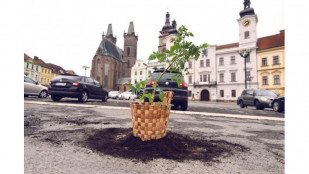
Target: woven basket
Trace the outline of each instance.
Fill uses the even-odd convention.
[[[136,137],[140,137],[142,141],[145,141],[153,139],[159,139],[165,137],[167,132],[167,128],[170,110],[171,102],[173,96],[173,92],[171,91],[167,91],[169,92],[165,92],[164,98],[162,103],[163,104],[159,106],[155,105],[152,105],[148,102],[139,103],[133,102],[130,104],[131,110],[133,129],[133,135]]]

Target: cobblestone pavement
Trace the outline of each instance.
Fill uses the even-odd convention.
[[[112,154],[108,154],[91,148],[87,142],[102,130],[117,129],[130,130],[132,126],[130,111],[118,109],[108,110],[109,109],[73,107],[63,106],[24,104],[24,165],[25,173],[178,173],[284,173],[284,122],[279,121],[254,120],[230,118],[223,118],[204,116],[183,115],[171,114],[169,123],[167,136],[172,135],[178,135],[190,137],[194,141],[201,141],[224,142],[230,149],[207,161],[196,159],[173,160],[163,156],[146,161],[142,161],[137,158],[128,158],[120,155]],[[107,141],[107,139],[97,141],[93,139],[93,143],[102,143],[99,141]],[[193,152],[200,153],[203,151],[195,148]],[[219,146],[220,143],[215,144],[214,146]],[[204,149],[206,154],[208,149]]]
[[[276,112],[269,108],[265,108],[264,110],[257,110],[253,107],[241,108],[235,103],[212,102],[196,101],[189,101],[188,111],[202,112],[217,113],[234,114],[260,116],[273,117],[284,118],[285,114],[284,113]],[[108,99],[108,102],[102,102],[99,100],[93,100],[91,99],[85,104],[90,105],[103,105],[110,106],[129,107],[129,103],[133,101],[124,100]],[[28,97],[24,99],[27,101],[39,101],[50,102],[54,103],[51,99],[50,97],[45,99],[43,99],[35,97]],[[57,102],[58,103],[63,103],[84,104],[78,102],[77,99],[68,98],[64,98]],[[139,100],[134,100],[137,101]],[[176,108],[171,108],[174,109]]]

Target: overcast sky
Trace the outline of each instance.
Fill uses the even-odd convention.
[[[23,22],[23,31],[24,52],[31,57],[37,56],[48,63],[53,63],[61,66],[67,70],[73,70],[78,74],[82,75],[85,73],[81,66],[86,65],[91,66],[91,62],[96,50],[98,47],[102,38],[102,33],[107,31],[108,24],[112,24],[114,36],[117,36],[117,46],[123,49],[123,33],[128,31],[130,21],[134,22],[135,33],[138,33],[138,49],[137,58],[147,61],[148,57],[152,51],[157,51],[159,32],[165,23],[165,15],[168,10],[171,21],[175,19],[178,27],[184,24],[195,36],[192,41],[198,45],[205,42],[211,44],[218,45],[238,42],[238,23],[239,13],[243,8],[243,0],[192,0],[188,1],[176,0],[108,0],[93,0],[89,1],[75,0],[54,0],[50,1],[46,0],[28,0]],[[258,37],[262,37],[279,33],[280,30],[285,29],[284,20],[284,4],[283,0],[251,0],[251,5],[258,16],[258,26],[257,31]],[[87,76],[91,72],[88,69]]]

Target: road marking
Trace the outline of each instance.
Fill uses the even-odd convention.
[[[281,121],[285,122],[285,118],[270,117],[258,116],[253,116],[234,114],[214,113],[201,112],[185,111],[179,111],[171,110],[170,112],[175,114],[194,115],[199,115],[217,117],[237,118],[245,119],[264,120]],[[75,107],[94,108],[111,109],[130,110],[130,107],[121,107],[107,106],[95,105],[79,104],[59,103],[44,102],[38,101],[24,101],[24,103],[29,104],[51,105],[58,106],[70,106]]]

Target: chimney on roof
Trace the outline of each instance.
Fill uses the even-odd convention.
[[[34,60],[38,60],[39,58],[36,56],[34,56]]]

